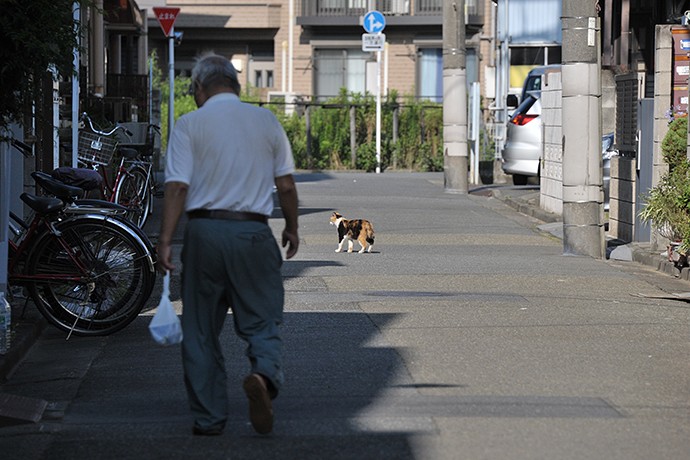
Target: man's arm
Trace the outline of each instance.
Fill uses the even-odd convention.
[[[157,247],[158,263],[159,271],[163,272],[168,271],[172,271],[176,268],[172,262],[171,246],[172,238],[177,226],[180,217],[184,209],[188,188],[187,184],[173,181],[165,184],[163,217]]]
[[[298,228],[298,199],[296,186],[292,174],[275,178],[275,183],[279,199],[279,203],[285,220],[285,228],[282,234],[282,247],[288,246],[286,253],[286,259],[290,259],[297,253],[299,245]]]

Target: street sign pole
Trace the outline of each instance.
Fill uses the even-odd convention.
[[[154,7],[153,10],[158,20],[164,34],[169,39],[169,56],[168,60],[169,70],[169,95],[168,118],[168,142],[169,144],[174,122],[174,54],[175,40],[174,23],[181,8]]]
[[[363,27],[367,33],[362,36],[362,45],[363,51],[376,51],[376,56],[377,60],[376,71],[376,161],[377,162],[376,171],[378,175],[381,171],[381,53],[385,44],[385,35],[381,34],[385,26],[385,17],[378,11],[373,10],[366,13],[363,19]]]
[[[169,46],[169,95],[168,118],[168,144],[169,146],[174,122],[174,53],[174,25],[170,30],[170,34],[168,38]]]
[[[381,171],[381,51],[377,51],[377,64],[376,107],[376,162],[377,160],[376,172],[378,175]]]

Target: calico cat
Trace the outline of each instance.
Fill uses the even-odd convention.
[[[330,218],[330,224],[336,226],[338,230],[339,244],[335,252],[341,252],[344,244],[347,240],[348,246],[348,252],[353,252],[354,242],[356,240],[362,248],[357,252],[362,253],[366,251],[371,252],[372,245],[374,244],[374,230],[372,225],[369,221],[362,219],[347,220],[340,213],[334,212]]]

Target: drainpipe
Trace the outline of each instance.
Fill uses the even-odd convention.
[[[288,91],[291,95],[293,92],[293,67],[294,45],[294,25],[295,19],[294,4],[294,0],[289,0],[289,13],[288,36]]]

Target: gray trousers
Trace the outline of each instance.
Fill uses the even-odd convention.
[[[246,354],[250,360],[251,372],[260,373],[270,380],[277,392],[284,381],[281,365],[282,342],[279,330],[283,315],[284,293],[281,273],[282,255],[269,226],[258,222],[203,219],[191,219],[186,227],[182,255],[182,290],[183,312],[181,321],[184,336],[181,348],[185,380],[190,406],[197,425],[206,428],[225,424],[228,412],[227,381],[224,359],[219,339],[229,308],[232,309],[235,333],[247,343]]]

